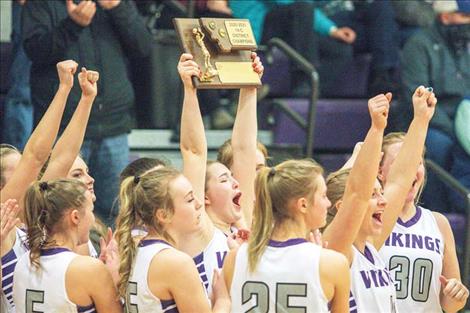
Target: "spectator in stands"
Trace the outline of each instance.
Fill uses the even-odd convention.
[[[400,35],[400,46],[402,47],[407,40],[421,27],[428,27],[433,25],[436,14],[433,8],[433,0],[409,0],[405,1],[391,1],[395,14],[395,19],[398,23]]]
[[[371,70],[369,77],[368,92],[370,96],[387,91],[398,91],[399,86],[396,72],[399,62],[399,39],[398,28],[392,6],[390,0],[351,1],[333,0],[318,2],[322,10],[329,18],[335,22],[335,27],[349,27],[353,29],[352,40],[346,42],[352,45],[354,53],[361,53],[366,52],[371,53],[372,57]]]
[[[22,46],[21,23],[21,14],[26,0],[16,0],[12,2],[12,33],[11,37],[13,46],[12,51],[12,62],[10,68],[9,78],[11,79],[11,84],[5,100],[3,123],[3,142],[11,144],[21,150],[23,150],[32,130],[33,122],[33,108],[31,102],[31,96],[29,83],[31,62],[27,57]]]
[[[461,0],[455,1],[436,1],[433,6],[437,14],[437,18],[431,27],[421,30],[408,41],[404,47],[402,61],[402,84],[404,95],[397,114],[400,119],[396,121],[398,128],[402,128],[410,119],[411,113],[407,109],[409,105],[406,101],[416,86],[421,84],[433,87],[439,102],[435,115],[431,122],[426,142],[427,150],[427,157],[434,161],[453,175],[466,187],[470,189],[470,155],[462,149],[455,138],[454,127],[454,121],[456,110],[470,92],[470,55],[469,51],[470,37],[470,2]],[[448,200],[445,186],[438,182],[435,177],[429,172],[428,185],[423,194],[423,200],[428,208],[440,211],[446,211],[463,205],[456,194],[450,192]]]
[[[314,64],[319,72],[321,81],[321,93],[329,90],[335,77],[340,74],[342,61],[350,59],[352,51],[348,46],[355,38],[354,32],[349,28],[337,28],[333,22],[323,14],[321,10],[315,9],[312,3],[304,2],[297,2],[290,0],[280,0],[270,1],[262,0],[240,1],[230,0],[229,4],[235,18],[249,18],[257,43],[266,43],[270,38],[277,37],[283,39],[309,61]],[[308,80],[302,72],[295,69],[293,70],[292,93],[296,96],[306,96],[311,92]],[[328,66],[334,62],[337,66]],[[321,40],[321,44],[316,41]]]
[[[126,63],[126,56],[133,58],[141,58],[146,56],[150,50],[151,38],[132,1],[126,0],[106,0],[90,1],[67,0],[63,1],[28,1],[23,11],[23,40],[25,51],[32,61],[31,78],[32,99],[35,110],[35,121],[39,120],[45,109],[44,105],[52,99],[57,81],[54,64],[63,59],[75,59],[81,66],[101,72],[100,92],[95,100],[82,149],[82,156],[96,179],[95,190],[98,199],[95,205],[95,213],[107,224],[112,224],[115,214],[111,209],[118,191],[119,174],[128,162],[128,142],[127,135],[131,127],[131,110],[134,100],[134,92],[127,76]],[[79,99],[81,89],[75,84],[70,94],[62,123],[62,129],[69,121]]]

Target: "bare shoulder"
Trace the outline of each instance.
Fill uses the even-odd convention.
[[[343,254],[333,250],[322,248],[321,251],[320,258],[320,262],[326,262],[330,263],[332,267],[339,266],[341,266],[345,264],[346,264],[347,266],[348,262],[347,258]]]
[[[189,255],[176,249],[169,248],[161,251],[155,255],[152,261],[151,266],[152,268],[157,270],[158,273],[171,275],[176,276],[181,276],[178,274],[185,274],[189,270],[196,270],[194,261]]]
[[[76,274],[77,277],[82,277],[84,280],[88,277],[93,277],[98,274],[102,272],[107,270],[104,264],[98,259],[93,258],[89,256],[79,255],[73,259],[69,266],[69,272],[72,274]]]
[[[441,213],[433,211],[431,211],[441,232],[444,236],[449,233],[452,233],[452,228],[451,230],[450,224],[446,216]]]

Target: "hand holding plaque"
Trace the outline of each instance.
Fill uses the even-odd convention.
[[[256,50],[257,46],[248,20],[211,18],[191,19],[175,18],[174,23],[184,52],[191,54],[201,70],[201,75],[192,78],[195,87],[201,89],[232,89],[246,87],[256,87],[261,85],[260,77],[254,70],[251,57],[251,51]]]

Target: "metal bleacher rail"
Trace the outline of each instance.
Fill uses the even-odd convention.
[[[306,132],[306,143],[304,149],[305,156],[309,158],[313,156],[316,109],[319,92],[319,76],[317,71],[313,65],[284,41],[278,38],[271,38],[265,47],[260,47],[260,50],[264,50],[266,53],[266,59],[268,64],[272,63],[273,59],[271,53],[273,48],[277,48],[283,52],[288,58],[292,62],[303,72],[308,75],[312,88],[311,96],[309,98],[309,106],[307,119],[305,119],[298,113],[288,106],[286,102],[281,98],[276,98],[272,100],[272,103],[282,111],[298,125],[302,129]]]
[[[463,253],[463,260],[462,273],[463,281],[466,282],[466,286],[470,286],[470,190],[466,188],[457,180],[449,173],[437,164],[431,160],[426,159],[426,168],[431,171],[443,182],[450,188],[457,193],[462,196],[465,200],[465,206],[467,215],[466,234]],[[467,304],[467,307],[470,308],[470,304]]]

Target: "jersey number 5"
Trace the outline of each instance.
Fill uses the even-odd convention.
[[[38,311],[34,310],[34,304],[37,303],[44,303],[44,291],[27,289],[26,292],[26,313],[45,313],[42,311]]]
[[[289,306],[289,297],[307,297],[307,284],[285,283],[276,283],[276,312],[278,312],[305,313],[307,308],[302,306]],[[252,300],[255,295],[256,297],[256,304],[246,311],[244,313],[268,313],[270,304],[269,297],[269,286],[263,282],[251,281],[244,282],[242,289],[242,303],[244,304]]]

